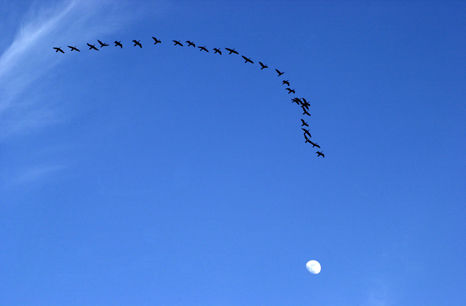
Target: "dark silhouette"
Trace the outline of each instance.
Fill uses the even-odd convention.
[[[199,47],[200,51],[202,51],[209,52],[207,48],[204,46],[199,46],[198,49]]]
[[[101,42],[103,41],[97,40],[100,45],[100,48],[107,46],[108,46],[108,44]]]
[[[293,103],[296,103],[297,105],[301,105],[301,100],[298,98],[295,98],[291,99]]]
[[[153,41],[154,39],[154,45],[159,44],[157,43],[162,43],[162,41],[153,36],[152,37]]]
[[[300,126],[304,126],[309,127],[309,124],[305,121],[302,119],[301,118],[302,125]]]
[[[308,129],[302,128],[302,129],[304,133],[304,135],[310,136],[308,137],[311,138],[312,137]]]
[[[142,45],[139,40],[133,40],[131,41],[135,44],[132,46],[140,46],[138,47],[142,48]]]
[[[302,107],[303,111],[303,115],[306,115],[311,116],[311,114],[305,109],[307,108]]]
[[[320,149],[320,146],[317,144],[311,141],[308,142],[314,147],[312,148],[316,147]]]
[[[57,47],[53,47],[54,50],[55,48],[56,53],[60,52],[64,54],[65,53],[61,48]]]
[[[221,50],[217,48],[213,48],[215,54],[219,54],[222,55],[222,54]]]
[[[282,72],[277,69],[274,70],[277,72],[278,76],[280,76],[284,74],[284,72]]]
[[[196,47],[195,43],[192,42],[188,40],[188,41],[185,42],[188,43],[188,46]]]
[[[75,51],[80,52],[80,51],[77,47],[73,46],[68,46],[68,48],[72,49],[69,51]]]
[[[317,156],[317,157],[322,156],[324,159],[325,156],[322,152],[318,151],[316,152]]]
[[[115,47],[117,47],[117,46],[121,48],[123,48],[123,44],[122,46],[121,41],[114,41]]]
[[[288,87],[286,89],[288,92],[288,94],[292,94],[291,93],[295,94],[295,90]]]
[[[309,143],[312,144],[311,140],[307,138],[307,137],[304,133],[305,143]]]
[[[302,105],[304,107],[307,109],[309,109],[310,105],[304,97],[301,99],[303,100]]]
[[[261,65],[261,70],[268,68],[268,66],[259,61],[260,67]]]
[[[93,49],[94,50],[99,51],[99,50],[95,45],[87,43],[88,47],[89,45],[89,50]]]
[[[235,49],[225,48],[229,53],[230,54],[239,54]]]
[[[182,46],[184,45],[180,42],[176,40],[173,40],[175,47],[177,45]]]
[[[250,59],[244,56],[241,57],[245,60],[245,63],[249,63],[248,62],[253,64],[254,62]]]
[[[288,80],[283,80],[282,83],[284,85],[290,86],[290,84]]]

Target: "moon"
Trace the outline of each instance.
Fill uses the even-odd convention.
[[[320,273],[321,271],[321,267],[320,263],[316,260],[310,260],[306,263],[306,267],[308,271],[312,274],[316,275]]]

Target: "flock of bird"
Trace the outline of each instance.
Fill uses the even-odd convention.
[[[301,129],[303,132],[305,143],[309,143],[314,148],[320,149],[320,146],[316,143],[310,140],[311,136],[309,129],[309,123],[302,119],[301,120]],[[303,116],[312,116],[309,112],[310,104],[304,97],[299,98],[295,97],[291,99],[291,101],[301,107]],[[97,51],[110,45],[99,40],[97,40],[99,47],[95,44],[87,43],[88,49],[91,50]],[[209,49],[205,46],[197,46],[194,42],[187,40],[185,43],[187,47],[197,48],[202,52],[209,53]],[[282,80],[282,85],[286,86],[285,89],[289,94],[296,94],[295,90],[291,88],[289,80]],[[228,55],[240,55],[239,52],[231,48],[224,48],[228,53]],[[142,48],[141,40],[132,40],[133,46],[136,47]],[[182,47],[186,46],[183,43],[177,40],[172,40],[174,46]],[[242,59],[247,63],[254,64],[253,60],[241,54]],[[213,48],[212,50],[214,54],[223,55],[222,50],[218,48]],[[261,70],[268,69],[269,67],[261,61],[258,61]],[[153,42],[154,46],[163,42],[152,35]],[[68,47],[71,51],[80,52],[80,49],[75,46],[69,45]],[[53,47],[56,53],[66,53],[63,49],[59,47]],[[116,47],[123,48],[121,41],[114,41],[114,46]],[[275,68],[275,70],[279,78],[285,73]],[[320,151],[316,151],[317,157],[325,157],[324,153]]]

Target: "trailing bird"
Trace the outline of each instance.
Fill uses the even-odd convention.
[[[283,80],[282,83],[284,85],[290,86],[290,84],[288,80]]]
[[[302,128],[303,131],[305,135],[309,136],[310,139],[312,137],[308,129]]]
[[[222,54],[221,50],[217,48],[213,48],[215,54],[219,54],[222,55]]]
[[[318,151],[316,153],[318,158],[320,156],[325,157],[325,156],[322,152]]]
[[[209,52],[207,48],[204,46],[199,46],[198,49],[199,47],[200,51],[202,51]]]
[[[288,92],[288,94],[292,94],[291,93],[295,94],[295,90],[288,87],[286,89]]]
[[[188,41],[185,42],[188,43],[188,46],[196,47],[195,43],[192,42],[188,40]]]
[[[268,68],[268,66],[259,61],[260,67],[261,65],[261,70]]]
[[[117,47],[117,46],[121,48],[123,48],[123,44],[122,46],[121,41],[114,41],[115,47]]]
[[[108,44],[101,42],[103,41],[97,40],[100,45],[100,48],[107,46],[108,46]]]
[[[153,41],[154,39],[154,45],[159,44],[157,43],[162,43],[162,41],[153,36],[152,37]]]
[[[175,47],[177,45],[182,46],[184,45],[180,42],[176,40],[173,40]]]
[[[234,49],[228,48],[224,48],[228,51],[229,51],[229,54],[233,54],[231,53],[236,54],[240,54]]]
[[[99,50],[95,45],[87,43],[88,47],[89,45],[89,50],[93,49],[94,50],[99,51]]]
[[[244,56],[241,57],[245,60],[245,63],[249,63],[248,62],[253,64],[254,62],[250,59]]]
[[[301,118],[302,125],[300,126],[304,126],[309,127],[309,124],[305,121],[302,119]]]
[[[55,48],[56,53],[60,52],[64,54],[65,53],[61,48],[57,47],[53,47],[54,50]]]
[[[138,47],[142,48],[142,45],[139,40],[133,40],[131,41],[135,44],[132,46],[140,46]]]
[[[277,72],[278,76],[280,76],[284,74],[284,72],[282,72],[277,69],[274,70]]]
[[[77,47],[73,46],[68,46],[68,48],[72,49],[69,51],[75,51],[80,52],[80,51]]]

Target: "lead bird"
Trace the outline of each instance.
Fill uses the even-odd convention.
[[[135,44],[133,45],[134,47],[139,46],[141,49],[142,47],[142,45],[139,40],[133,40],[131,41]]]
[[[180,42],[176,40],[173,40],[175,46],[178,45],[182,47],[183,47],[183,44]]]
[[[260,67],[261,65],[261,70],[268,68],[268,66],[259,61]]]
[[[73,46],[68,46],[69,49],[70,47],[70,51],[75,51],[80,52],[80,51],[77,47]]]
[[[100,48],[108,46],[108,44],[101,42],[103,41],[97,40],[100,45]]]
[[[61,48],[57,47],[53,47],[53,50],[54,48],[56,53],[60,52],[64,54],[65,53]]]
[[[248,62],[252,64],[254,63],[252,60],[244,56],[241,57],[245,60],[245,63],[249,63]]]
[[[230,53],[228,54],[240,54],[234,49],[228,48],[224,48]]]
[[[89,50],[94,50],[99,51],[99,50],[95,45],[88,43],[87,44],[89,48]]]
[[[121,48],[123,48],[123,44],[122,46],[121,41],[114,41],[115,47],[117,47],[117,46]]]

